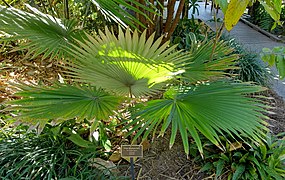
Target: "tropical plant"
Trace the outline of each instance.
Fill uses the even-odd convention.
[[[106,20],[111,20],[125,27],[129,26],[133,28],[136,28],[135,24],[139,25],[145,28],[146,26],[140,21],[132,15],[127,11],[121,8],[123,7],[128,8],[144,18],[149,19],[145,13],[148,12],[156,14],[154,8],[146,6],[134,0],[127,2],[123,0],[111,0],[107,1],[103,0],[87,0],[81,1],[73,0],[69,1],[65,0],[63,1],[37,0],[31,1],[26,0],[18,2],[16,1],[9,2],[11,1],[5,1],[4,5],[10,7],[13,5],[22,7],[27,4],[47,14],[49,14],[55,18],[66,19],[71,19],[78,18],[80,19],[81,17],[76,16],[78,9],[74,8],[78,6],[80,2],[86,7],[85,12],[81,12],[83,18],[90,13],[94,13],[98,15],[98,11],[103,14]],[[134,7],[133,5],[134,4],[138,7]],[[95,8],[99,11],[93,9]],[[83,19],[84,21],[87,19]]]
[[[19,86],[22,90],[17,94],[25,98],[8,103],[13,105],[12,109],[22,109],[21,114],[17,117],[28,122],[43,125],[51,118],[60,121],[74,117],[80,120],[85,118],[96,121],[107,118],[118,105],[119,99],[115,95],[135,97],[152,94],[158,92],[167,80],[173,79],[174,74],[183,68],[185,71],[182,75],[183,82],[195,83],[200,80],[214,79],[224,74],[222,70],[230,68],[231,62],[235,60],[235,56],[226,56],[230,51],[222,44],[218,46],[218,50],[214,55],[216,60],[211,62],[204,61],[210,56],[210,51],[202,47],[192,56],[178,52],[170,53],[175,47],[165,50],[168,43],[158,49],[161,39],[153,43],[152,39],[145,40],[145,36],[138,37],[136,31],[132,37],[129,30],[125,34],[121,32],[118,39],[106,29],[105,35],[101,32],[101,37],[95,38],[88,36],[89,40],[79,44],[85,49],[77,48],[72,52],[76,60],[70,64],[70,76],[81,82],[87,83],[90,85],[58,85],[51,88]],[[162,123],[162,134],[172,123],[172,135],[170,143],[173,145],[177,130],[181,132],[186,153],[188,153],[188,133],[192,135],[199,146],[200,153],[202,151],[201,143],[197,135],[197,129],[201,132],[215,144],[219,146],[219,135],[223,131],[238,137],[249,136],[255,140],[259,139],[263,127],[260,120],[262,108],[256,106],[257,102],[250,98],[245,97],[242,93],[251,93],[261,90],[260,87],[236,83],[218,82],[214,83],[210,82],[194,87],[183,85],[175,86],[165,93],[165,99],[150,101],[146,107],[137,107],[132,120],[125,128],[131,127],[132,131],[139,130],[134,140],[147,128],[144,138],[156,127]],[[94,86],[100,87],[114,95],[110,95]],[[207,48],[211,48],[212,43],[208,43]],[[207,109],[202,114],[201,109]]]
[[[263,48],[261,55],[262,60],[266,62],[271,66],[276,66],[279,73],[279,79],[283,79],[285,76],[285,55],[284,57],[285,53],[285,48],[282,46],[278,47],[274,47],[272,50],[268,48]]]
[[[234,39],[229,37],[224,36],[220,39],[222,39],[227,42],[229,46],[233,48],[235,54],[239,54],[240,58],[237,60],[237,64],[238,68],[231,71],[231,73],[235,74],[238,76],[236,78],[244,82],[254,82],[260,85],[268,87],[270,84],[272,80],[273,76],[270,72],[269,68],[263,63],[261,63],[259,59],[257,54],[250,52],[247,50],[240,44]]]
[[[0,136],[0,174],[2,178],[7,179],[62,179],[66,178],[71,179],[117,179],[120,177],[115,177],[113,170],[99,163],[95,166],[89,161],[100,156],[99,146],[91,149],[86,148],[84,149],[74,145],[62,134],[58,134],[60,126],[52,127],[46,126],[43,134],[37,136],[36,132],[26,132],[27,128],[23,126],[20,126],[16,128],[9,128],[1,129]]]
[[[264,122],[261,118],[266,118],[261,112],[265,111],[261,102],[246,95],[263,90],[263,88],[254,85],[220,80],[230,75],[224,71],[235,68],[234,63],[239,56],[232,54],[233,49],[229,48],[225,42],[218,42],[214,44],[212,40],[195,48],[191,52],[185,53],[181,51],[176,51],[176,46],[169,46],[169,42],[162,43],[163,36],[154,41],[154,33],[147,39],[145,30],[140,36],[137,30],[132,33],[128,28],[125,32],[120,29],[117,35],[106,28],[104,33],[100,31],[97,36],[85,34],[77,40],[75,35],[72,39],[72,34],[64,33],[65,40],[71,39],[67,45],[62,44],[57,53],[63,52],[68,55],[65,62],[66,77],[70,79],[71,84],[56,84],[51,87],[37,86],[21,84],[15,86],[20,89],[18,95],[23,98],[8,103],[11,110],[20,110],[16,118],[20,121],[32,124],[41,128],[52,119],[55,125],[73,118],[80,122],[85,119],[95,123],[107,118],[120,108],[124,101],[130,101],[163,93],[165,98],[151,100],[146,103],[134,104],[130,110],[131,115],[127,120],[126,128],[130,133],[137,132],[133,140],[142,134],[145,139],[151,132],[155,133],[158,127],[161,127],[161,136],[170,126],[172,130],[170,145],[174,143],[178,131],[182,136],[185,152],[189,153],[188,136],[193,136],[202,154],[201,140],[197,135],[199,131],[214,144],[223,149],[219,135],[228,134],[232,137],[243,139],[247,137],[258,142],[263,138]],[[58,43],[58,37],[50,37],[50,33],[45,31],[38,31],[40,38],[30,38],[34,32],[29,30],[35,28],[27,23],[20,24],[15,23],[8,29],[0,29],[6,33],[29,37],[32,44],[41,44],[45,36],[52,42],[45,46],[53,45],[49,49],[53,48],[54,41]],[[23,12],[11,9],[2,9],[0,14],[6,13]],[[41,26],[47,20],[35,16],[36,22]],[[5,20],[5,27],[14,22],[14,16]],[[52,26],[63,28],[59,21],[53,21]],[[63,36],[57,32],[57,28],[52,28],[48,31],[55,31],[56,35]],[[22,20],[26,20],[26,16],[21,16]],[[17,30],[20,26],[22,31]]]
[[[181,20],[180,21],[173,34],[171,40],[172,44],[178,44],[178,49],[190,50],[191,46],[193,49],[192,42],[195,44],[200,44],[196,41],[202,41],[207,40],[208,32],[209,31],[208,26],[198,20],[194,19],[194,17],[190,18],[192,19],[185,18]]]
[[[189,9],[192,9],[192,14],[191,12],[192,15],[196,14],[196,11],[198,16],[199,16],[199,8],[198,10],[199,4],[197,2],[199,1],[197,0],[190,0]]]
[[[225,28],[229,31],[236,25],[240,18],[242,16],[248,5],[253,5],[253,2],[257,1],[255,0],[248,0],[244,1],[240,0],[231,0],[229,1],[219,0],[214,1],[220,6],[225,16],[224,17],[224,24],[221,26],[225,26]],[[280,25],[281,23],[280,18],[281,10],[282,0],[275,0],[271,1],[267,0],[258,0],[268,13],[275,21],[275,27],[278,23]]]
[[[285,141],[281,137],[285,134],[280,134],[276,136],[268,134],[264,143],[257,145],[253,143],[247,144],[240,142],[229,143],[224,141],[226,147],[226,151],[222,152],[209,143],[205,143],[204,147],[205,149],[205,156],[204,160],[197,158],[197,161],[203,162],[203,166],[200,171],[204,171],[215,175],[216,178],[224,178],[236,180],[237,179],[274,179],[279,180],[284,179],[285,175],[285,168],[284,164],[285,160],[284,156],[285,154],[285,147],[284,145]]]

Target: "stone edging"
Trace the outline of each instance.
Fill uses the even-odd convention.
[[[282,39],[262,29],[256,25],[253,24],[247,20],[245,18],[241,17],[240,21],[256,30],[257,31],[258,31],[267,36],[273,40],[279,42],[285,43],[285,40]]]

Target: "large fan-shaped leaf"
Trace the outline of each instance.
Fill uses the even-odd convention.
[[[65,53],[64,48],[73,42],[74,38],[78,40],[81,39],[82,30],[76,29],[76,21],[72,20],[66,20],[62,21],[51,16],[41,13],[35,9],[31,7],[30,8],[35,13],[33,14],[26,12],[13,8],[6,8],[0,5],[0,30],[12,36],[8,39],[26,39],[31,40],[25,45],[22,47],[28,49],[30,53],[34,53],[34,57],[38,56],[39,54],[44,53],[43,59],[49,56],[53,58],[56,56],[62,57]]]
[[[256,92],[262,90],[262,87],[254,86],[247,84],[233,84],[222,82],[217,82],[213,83],[200,85],[185,92],[171,89],[171,92],[167,92],[167,99],[149,101],[146,107],[140,107],[138,113],[135,114],[133,122],[127,125],[126,128],[133,126],[132,132],[133,131],[139,130],[134,139],[140,136],[145,130],[144,139],[153,130],[154,130],[161,125],[161,133],[162,135],[171,124],[172,130],[170,142],[170,146],[172,146],[174,142],[178,130],[181,135],[186,153],[189,154],[188,134],[192,136],[197,144],[201,153],[202,151],[202,147],[198,132],[202,133],[206,137],[219,147],[220,141],[219,135],[228,134],[235,138],[249,137],[254,140],[259,141],[262,137],[262,129],[264,129],[262,117],[265,116],[260,112],[264,111],[263,104],[251,98],[246,96],[246,94]]]
[[[185,80],[190,82],[195,83],[198,81],[202,81],[220,78],[226,76],[224,75],[228,75],[225,71],[231,69],[236,69],[235,62],[238,58],[238,55],[234,54],[232,54],[233,50],[233,49],[227,46],[225,42],[221,41],[217,42],[217,44],[214,52],[213,53],[212,57],[211,58],[212,50],[214,45],[213,40],[212,40],[204,44],[203,44],[198,48],[192,52],[191,58],[188,60],[189,64],[185,67],[186,71],[182,74],[185,78]]]
[[[131,94],[136,96],[153,93],[155,91],[160,87],[162,83],[172,78],[173,74],[177,69],[178,65],[185,61],[185,59],[189,55],[180,55],[180,52],[173,52],[175,45],[167,49],[169,42],[162,45],[161,44],[162,37],[155,41],[154,40],[154,35],[147,39],[146,38],[146,31],[139,37],[137,30],[131,35],[129,28],[125,33],[120,30],[118,38],[106,28],[105,34],[100,32],[100,36],[93,38],[95,37],[88,36],[88,40],[84,42],[79,42],[79,44],[83,49],[75,47],[76,50],[71,50],[74,56],[77,60],[70,69],[73,72],[69,74],[79,81],[89,83],[106,89],[122,95],[126,95]]]
[[[17,117],[26,121],[24,122],[29,122],[29,121],[34,123],[39,121],[52,119],[56,119],[60,121],[74,118],[81,119],[85,118],[89,120],[96,119],[98,120],[103,119],[107,119],[109,115],[113,113],[113,110],[116,110],[119,104],[119,98],[108,94],[104,92],[93,87],[81,86],[59,85],[49,88],[20,85],[21,91],[16,94],[24,98],[23,99],[8,102],[8,104],[14,105],[10,108],[15,109],[21,109],[21,115]]]

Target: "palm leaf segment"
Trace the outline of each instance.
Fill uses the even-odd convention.
[[[203,134],[203,135],[216,145],[221,147],[219,135],[227,134],[235,138],[249,137],[256,141],[260,141],[262,137],[263,122],[260,118],[265,116],[260,112],[265,110],[261,107],[265,106],[251,98],[245,96],[244,94],[256,92],[263,89],[260,87],[254,86],[247,84],[233,84],[222,82],[217,82],[209,84],[201,85],[193,89],[187,90],[188,92],[172,89],[165,93],[165,99],[149,101],[147,106],[141,108],[134,116],[134,121],[126,126],[126,130],[133,126],[132,131],[138,130],[138,132],[134,138],[134,140],[144,133],[143,139],[147,137],[151,131],[155,134],[157,128],[161,127],[160,135],[164,134],[167,128],[171,125],[172,129],[170,143],[170,147],[174,144],[175,138],[178,131],[179,131],[183,141],[185,152],[189,153],[188,135],[191,135],[194,139],[198,146],[199,151],[202,153],[202,146],[198,131]]]
[[[135,0],[129,1],[130,2],[123,0],[107,0],[109,1],[103,0],[91,0],[97,7],[101,12],[103,14],[108,18],[106,19],[110,19],[126,28],[127,28],[127,26],[137,29],[136,25],[139,25],[145,28],[146,28],[145,24],[144,24],[134,16],[127,11],[125,10],[127,9],[141,15],[149,21],[151,22],[153,21],[149,18],[147,14],[151,13],[159,16],[160,15],[157,11],[156,7],[148,1],[148,5],[144,5],[141,3]],[[124,7],[125,9],[121,8]]]
[[[238,58],[238,54],[233,54],[233,49],[228,47],[226,43],[222,41],[217,42],[216,47],[212,55],[212,51],[214,44],[213,40],[212,40],[204,44],[203,44],[196,49],[194,49],[192,53],[191,58],[189,58],[188,63],[185,67],[185,73],[183,73],[184,80],[192,83],[196,83],[197,81],[214,80],[223,77],[227,75],[226,70],[232,69],[236,69],[235,62]]]
[[[180,55],[180,52],[173,52],[175,45],[167,49],[169,42],[162,45],[161,44],[162,37],[155,41],[154,40],[154,34],[146,40],[146,30],[140,37],[136,31],[131,35],[129,28],[125,33],[120,30],[118,38],[106,28],[105,34],[100,32],[100,37],[94,37],[88,36],[88,39],[84,42],[79,42],[79,44],[82,48],[76,48],[76,50],[71,50],[74,57],[78,60],[73,64],[73,68],[68,68],[72,71],[69,75],[81,82],[89,83],[95,86],[103,88],[121,95],[127,95],[131,94],[137,96],[153,93],[162,86],[164,82],[172,78],[174,72],[178,70],[178,65],[185,61],[186,55]]]
[[[29,40],[26,44],[21,47],[24,49],[28,49],[29,53],[34,53],[33,58],[43,53],[44,53],[43,59],[49,56],[52,58],[56,56],[62,57],[65,53],[64,48],[73,42],[74,37],[78,40],[82,39],[82,30],[76,29],[76,21],[72,20],[63,20],[57,19],[49,15],[44,14],[40,12],[34,8],[30,7],[34,14],[26,12],[13,8],[5,8],[0,5],[0,32],[2,31],[11,37],[6,39],[27,39]]]
[[[119,97],[112,96],[104,92],[93,87],[81,86],[77,85],[77,86],[64,85],[60,84],[50,88],[45,88],[23,85],[16,85],[23,90],[15,94],[24,98],[22,99],[9,102],[7,103],[13,105],[12,108],[14,110],[21,109],[21,114],[17,119],[22,119],[26,122],[32,124],[36,124],[38,121],[42,124],[51,119],[59,121],[71,119],[76,117],[79,121],[85,118],[89,120],[97,119],[98,120],[103,119],[107,119],[119,105],[120,101]]]

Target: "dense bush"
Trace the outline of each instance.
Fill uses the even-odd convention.
[[[3,128],[0,132],[0,176],[5,179],[59,179],[63,178],[76,179],[115,179],[115,176],[113,176],[112,169],[108,169],[103,166],[98,164],[97,168],[94,167],[94,162],[90,163],[92,159],[100,156],[102,154],[95,148],[81,148],[70,141],[63,135],[58,135],[58,127],[53,127],[46,126],[42,134],[38,135],[34,132],[26,132],[27,128],[20,126],[17,128]]]
[[[223,39],[227,42],[229,46],[233,48],[235,53],[240,55],[240,57],[237,62],[237,66],[240,67],[230,72],[233,74],[237,74],[236,78],[244,82],[254,82],[260,85],[267,86],[269,86],[272,80],[273,76],[270,72],[270,70],[267,65],[260,60],[258,54],[251,52],[247,50],[240,44],[234,39],[223,35],[222,39]]]
[[[215,146],[209,142],[204,141],[204,147],[205,151],[203,160],[200,156],[196,156],[196,161],[202,163],[202,167],[200,171],[206,172],[210,175],[214,175],[216,178],[225,179],[245,179],[243,180],[252,179],[257,179],[266,180],[273,179],[280,180],[285,178],[285,141],[282,134],[275,136],[268,134],[265,142],[260,144],[256,144],[255,142],[248,144],[241,142],[228,143],[230,141],[224,141],[224,150],[219,149]],[[193,155],[195,155],[195,145],[193,145],[192,148]]]
[[[275,34],[280,35],[285,35],[284,24],[283,22],[283,25],[276,25],[274,20],[265,9],[261,4],[256,4],[258,5],[255,5],[250,14],[251,16],[247,19],[250,21],[254,24],[267,31],[270,31]],[[282,6],[280,18],[280,21],[285,21],[285,7],[283,6]]]

